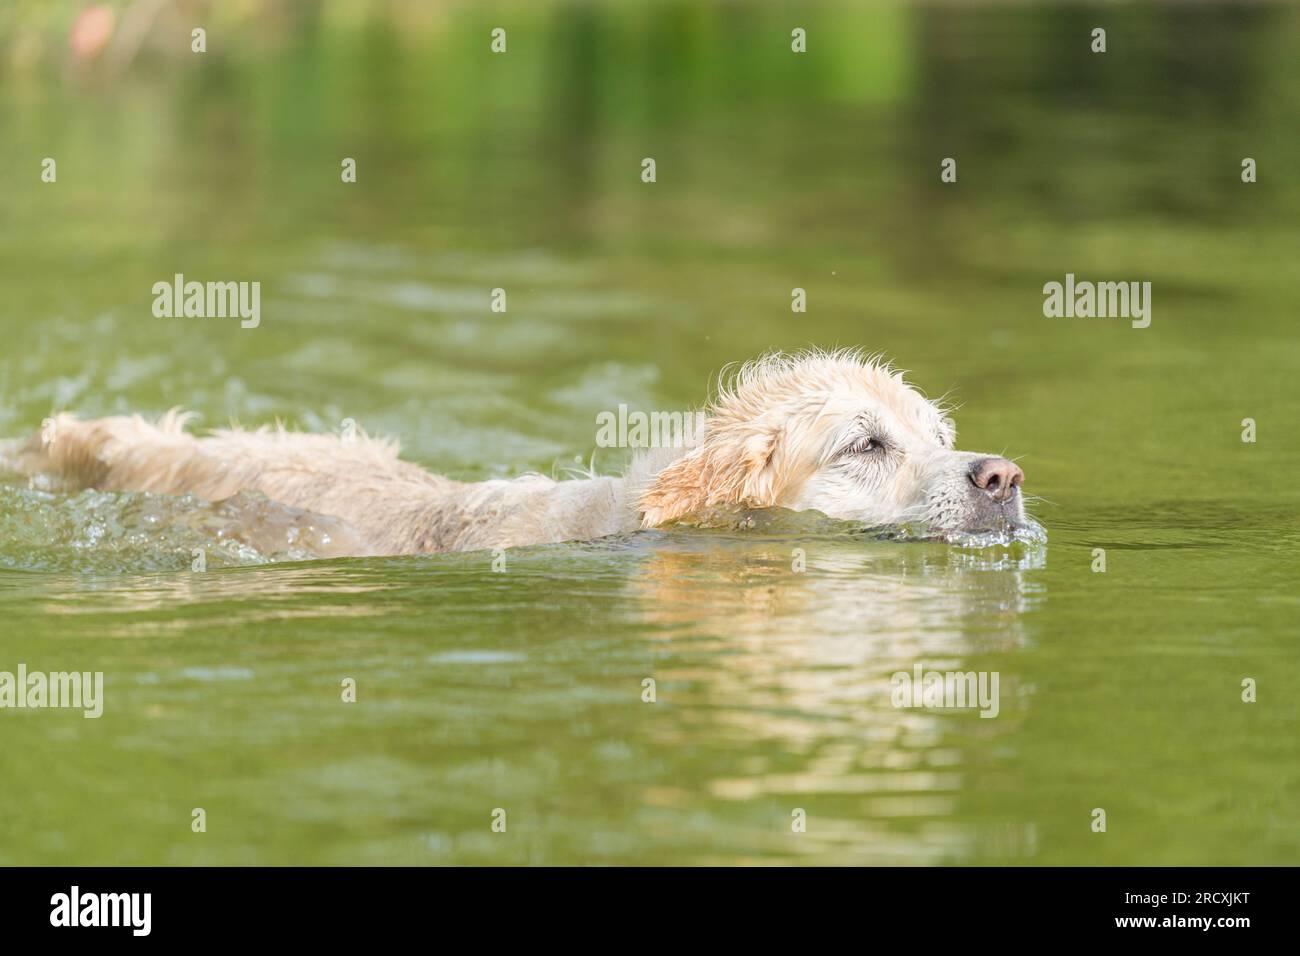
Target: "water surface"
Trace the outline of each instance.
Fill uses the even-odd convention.
[[[775,348],[860,346],[893,356],[929,394],[958,401],[959,446],[1017,456],[1048,542],[985,548],[884,540],[812,517],[771,516],[747,528],[677,529],[509,552],[504,574],[485,553],[309,562],[293,541],[256,548],[231,539],[229,513],[197,500],[0,486],[0,669],[103,670],[104,717],[61,711],[0,711],[0,863],[449,863],[1280,864],[1300,859],[1297,466],[1300,360],[1292,311],[1300,291],[1297,10],[1286,6],[1106,8],[1111,53],[1086,52],[1097,8],[801,5],[811,51],[792,56],[784,5],[531,3],[508,8],[509,53],[487,54],[488,19],[471,5],[329,5],[224,24],[231,37],[199,60],[152,47],[116,76],[64,68],[56,41],[44,58],[18,57],[17,24],[1,37],[0,135],[0,436],[30,435],[54,409],[88,416],[189,407],[205,427],[272,422],[336,431],[346,419],[402,440],[405,456],[458,479],[622,468],[627,452],[594,448],[599,411],[694,408],[721,366]],[[262,282],[262,323],[153,318],[151,285],[174,275]],[[1041,288],[1064,275],[1153,282],[1153,323],[1043,317]],[[915,665],[1000,674],[999,716],[893,707],[890,677]],[[58,183],[39,182],[39,158],[58,157]],[[939,183],[939,159],[958,158],[958,183]],[[358,183],[339,183],[343,156],[358,159]],[[1258,160],[1259,182],[1240,182],[1241,157]],[[790,313],[793,287],[808,290],[808,314]],[[639,181],[643,157],[657,158],[658,182]],[[488,309],[496,287],[508,290],[508,312]],[[190,832],[194,807],[207,810],[207,833]],[[1242,703],[1242,679],[1257,680],[1258,702]],[[1107,810],[1107,833],[1091,832],[1093,808]],[[507,833],[491,832],[493,809],[507,810]]]

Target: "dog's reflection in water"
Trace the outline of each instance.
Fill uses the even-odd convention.
[[[666,537],[627,586],[645,621],[660,634],[651,662],[660,700],[674,705],[665,718],[646,725],[661,743],[676,747],[708,740],[714,775],[708,786],[709,801],[777,800],[792,807],[826,805],[804,848],[858,862],[966,859],[987,843],[984,826],[962,823],[965,795],[982,774],[998,772],[987,764],[990,752],[1011,746],[1031,702],[1016,661],[1026,642],[1023,615],[1039,597],[1025,579],[1044,561],[1043,549],[970,550],[934,543],[902,544],[849,537],[766,540],[700,534]],[[997,719],[981,719],[977,707],[958,711],[894,706],[892,677],[920,664],[927,670],[999,672]],[[656,786],[645,793],[647,803],[692,806],[699,797]]]

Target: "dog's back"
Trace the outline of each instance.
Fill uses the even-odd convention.
[[[243,492],[257,492],[282,505],[344,521],[360,545],[351,553],[389,555],[505,547],[598,537],[637,527],[635,511],[622,493],[622,479],[599,477],[561,483],[537,474],[466,484],[437,475],[398,458],[398,444],[359,434],[353,437],[296,433],[277,428],[219,430],[201,438],[184,430],[190,416],[173,410],[155,424],[133,415],[83,421],[67,414],[48,420],[42,432],[10,453],[8,467],[51,490],[95,489],[194,496],[220,502]]]
[[[340,518],[360,531],[375,553],[404,553],[413,550],[440,550],[436,542],[419,541],[425,523],[419,520],[459,485],[399,459],[396,444],[360,435],[349,437],[295,433],[278,428],[220,430],[202,438],[185,431],[191,416],[173,409],[154,424],[138,416],[119,416],[83,421],[65,413],[47,421],[40,434],[9,449],[7,466],[53,490],[95,489],[193,495],[218,502],[241,492],[256,491],[275,501],[309,512]]]

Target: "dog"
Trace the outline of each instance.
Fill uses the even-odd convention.
[[[63,413],[9,456],[12,469],[47,488],[187,494],[215,502],[253,491],[287,507],[330,519],[338,528],[335,555],[396,555],[503,548],[597,538],[684,521],[721,506],[815,511],[870,527],[919,526],[936,536],[1025,527],[1022,469],[999,455],[955,451],[955,424],[940,404],[927,399],[888,364],[854,350],[768,354],[723,376],[698,432],[685,447],[655,449],[636,455],[623,476],[593,476],[556,481],[539,474],[463,484],[399,459],[397,443],[367,436],[303,434],[276,428],[218,430],[202,438],[185,431],[190,415],[174,410],[153,424],[136,415],[82,421]]]

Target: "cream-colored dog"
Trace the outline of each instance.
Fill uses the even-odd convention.
[[[1003,457],[954,451],[955,426],[939,407],[906,383],[901,373],[853,352],[809,352],[766,357],[740,367],[718,391],[693,446],[638,454],[625,475],[556,481],[539,475],[474,483],[456,482],[399,459],[396,444],[371,438],[291,433],[281,429],[221,430],[202,438],[185,432],[186,415],[172,411],[154,425],[137,416],[81,420],[61,414],[11,458],[15,470],[49,486],[194,495],[216,502],[247,491],[341,523],[334,553],[391,555],[504,547],[588,539],[665,524],[722,505],[813,510],[873,527],[917,523],[937,534],[1024,526],[1021,469]]]

